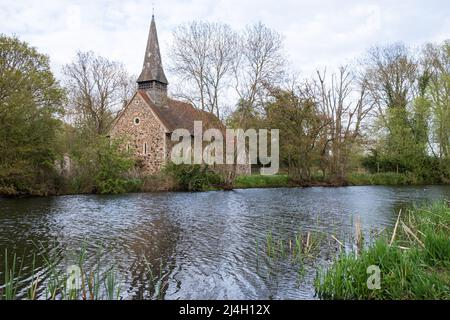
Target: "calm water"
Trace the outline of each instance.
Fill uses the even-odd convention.
[[[369,230],[379,230],[392,226],[396,218],[396,210],[413,203],[439,199],[450,199],[450,186],[410,187],[373,187],[237,190],[229,192],[140,194],[113,196],[73,196],[20,199],[0,199],[0,260],[6,248],[25,258],[24,269],[21,278],[26,285],[33,252],[40,242],[60,257],[59,266],[64,269],[73,262],[74,252],[84,244],[88,252],[88,263],[94,264],[100,247],[108,248],[102,255],[102,261],[115,266],[120,277],[123,299],[149,298],[144,262],[144,257],[155,266],[162,264],[163,272],[168,282],[164,295],[166,299],[314,299],[312,283],[316,268],[327,264],[336,253],[335,244],[328,240],[322,242],[319,257],[307,265],[305,277],[299,282],[298,267],[288,262],[274,262],[256,254],[256,242],[264,244],[268,230],[283,237],[291,235],[300,230],[322,232],[335,235],[339,239],[345,239],[353,233],[353,221],[359,216],[368,239],[370,234]],[[40,266],[40,278],[44,284],[48,272],[39,256],[36,263]],[[42,299],[44,295],[43,287],[38,291]],[[3,263],[0,263],[0,274],[4,271]]]

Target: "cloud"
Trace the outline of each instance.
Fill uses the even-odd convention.
[[[239,30],[249,24],[261,21],[285,35],[285,50],[291,60],[293,69],[309,73],[326,65],[331,67],[350,62],[361,55],[371,46],[399,41],[416,46],[428,41],[441,41],[450,37],[450,5],[448,1],[429,0],[425,2],[418,0],[400,1],[378,0],[321,1],[273,0],[168,0],[156,3],[156,17],[163,58],[166,65],[172,30],[181,23],[193,20],[222,21]],[[62,65],[71,61],[78,50],[91,51],[124,62],[130,73],[138,74],[141,67],[152,10],[152,2],[148,0],[93,0],[69,1],[47,0],[42,1],[22,0],[11,1],[0,0],[0,32],[17,35],[51,57],[52,65],[58,73]]]

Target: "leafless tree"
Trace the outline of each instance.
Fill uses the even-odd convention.
[[[338,179],[344,179],[348,168],[349,158],[352,152],[362,136],[365,121],[371,114],[374,108],[374,102],[368,99],[367,84],[366,79],[358,80],[348,66],[341,66],[337,74],[327,76],[326,71],[322,72],[317,71],[317,78],[313,80],[311,90],[315,92],[316,102],[320,111],[328,121],[326,133],[326,140],[323,146],[324,150],[324,154],[328,154],[329,159],[328,163],[330,172]]]
[[[63,67],[64,80],[64,84],[69,96],[69,102],[67,109],[70,120],[76,125],[85,128],[98,135],[107,134],[114,121],[135,90],[135,82],[126,72],[124,66],[120,63],[95,55],[91,52],[79,52],[73,62]]]
[[[245,105],[244,107],[251,110],[262,106],[264,98],[267,92],[267,86],[275,86],[283,81],[283,69],[285,65],[285,59],[283,53],[283,39],[280,34],[261,23],[250,26],[247,26],[241,37],[241,47],[239,55],[235,65],[235,88],[240,99]]]
[[[173,34],[174,40],[170,55],[172,63],[171,70],[180,76],[182,83],[176,95],[180,97],[188,100],[198,108],[215,114],[220,117],[223,106],[223,102],[220,98],[221,92],[228,87],[232,68],[235,62],[238,50],[237,34],[228,25],[219,23],[201,22],[194,21],[187,24],[183,24],[176,29]]]

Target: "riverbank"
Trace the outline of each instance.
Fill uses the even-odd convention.
[[[239,189],[259,188],[298,187],[332,187],[355,186],[368,186],[377,185],[392,186],[437,185],[443,184],[436,181],[429,181],[421,179],[410,174],[396,173],[386,172],[388,173],[377,173],[373,174],[369,173],[352,173],[348,175],[344,181],[338,181],[325,179],[319,176],[313,177],[309,182],[296,182],[291,180],[288,175],[284,174],[269,176],[256,175],[246,176],[240,176],[236,178],[233,187]]]
[[[129,187],[118,193],[141,193],[158,192],[181,191],[208,191],[238,189],[277,188],[334,187],[357,186],[407,186],[430,185],[446,185],[436,181],[430,181],[424,180],[409,174],[387,172],[374,174],[366,173],[350,173],[345,180],[341,181],[328,180],[318,176],[313,177],[310,181],[306,182],[293,181],[287,174],[282,174],[265,176],[257,174],[246,176],[244,175],[236,177],[231,187],[223,185],[220,180],[220,176],[210,174],[205,177],[183,177],[188,183],[184,183],[169,175],[163,174],[152,176],[148,176],[130,180]],[[0,196],[9,197],[44,196],[55,196],[85,194],[95,194],[95,192],[87,192],[75,191],[68,182],[69,187],[64,187],[59,190],[25,193],[27,192],[16,192],[11,188],[0,188]],[[189,185],[194,179],[198,179],[201,183],[193,190],[190,189]]]
[[[353,299],[366,300],[370,299],[393,300],[418,299],[450,299],[450,203],[442,202],[409,210],[399,214],[393,232],[384,235],[371,246],[362,250],[360,254],[352,253],[344,253],[336,259],[328,269],[319,272],[315,282],[316,291],[321,299]],[[380,274],[379,285],[376,279],[372,282],[367,278],[374,272],[375,268],[379,268]],[[368,282],[374,286],[369,288]]]

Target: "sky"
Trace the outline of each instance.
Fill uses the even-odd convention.
[[[85,0],[78,1],[63,0],[0,0],[0,33],[17,36],[50,56],[52,66],[58,77],[62,65],[72,61],[77,51],[92,51],[100,55],[123,62],[130,74],[140,74],[152,12],[154,8],[163,61],[166,65],[173,31],[177,25],[194,20],[203,20],[227,23],[239,30],[250,24],[260,21],[282,34],[284,38],[284,49],[292,69],[303,74],[309,74],[318,68],[333,68],[360,58],[370,47],[401,41],[412,47],[417,47],[426,42],[439,42],[450,38],[450,0],[379,0],[220,0],[193,0],[189,1],[173,0]],[[166,68],[170,82],[172,77]]]

